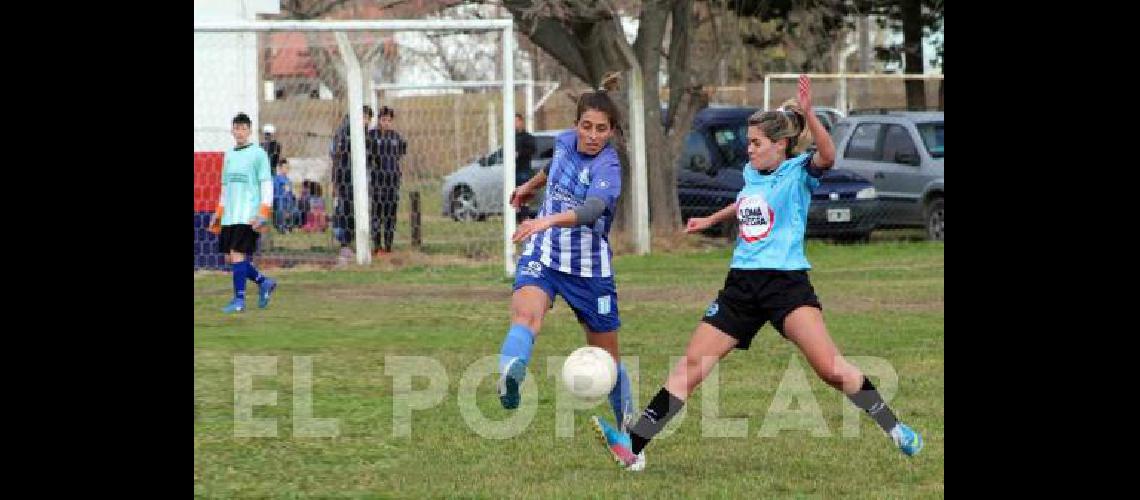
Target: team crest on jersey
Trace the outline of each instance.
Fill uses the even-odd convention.
[[[739,199],[738,216],[741,237],[748,243],[756,242],[768,236],[774,224],[775,215],[773,209],[762,196],[758,195],[750,195]]]
[[[584,185],[590,185],[590,179],[589,172],[586,168],[580,171],[578,178],[579,182]]]

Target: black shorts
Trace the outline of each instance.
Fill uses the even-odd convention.
[[[247,224],[233,224],[235,225],[222,226],[219,241],[220,251],[227,254],[234,251],[246,254],[252,254],[256,251],[259,233],[253,229],[251,225]]]
[[[810,306],[823,310],[805,271],[754,270],[730,269],[723,288],[707,309],[702,321],[716,327],[739,341],[736,348],[746,350],[759,329],[769,320],[781,335],[786,337],[784,330],[784,320],[789,313],[800,306]]]

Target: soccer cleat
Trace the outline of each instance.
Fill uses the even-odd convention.
[[[620,467],[630,471],[640,471],[644,469],[645,463],[644,450],[635,456],[631,450],[631,441],[628,433],[619,430],[600,417],[592,415],[591,419],[600,439]]]
[[[258,307],[262,309],[266,308],[270,302],[271,296],[277,286],[277,282],[270,278],[266,277],[263,282],[264,283],[259,284]]]
[[[234,298],[223,310],[224,313],[236,313],[244,311],[245,307],[244,299]]]
[[[521,399],[520,392],[520,388],[526,374],[526,365],[520,358],[516,357],[508,362],[499,380],[499,395],[502,406],[506,409],[516,409],[519,405]]]
[[[902,452],[908,456],[914,456],[923,448],[923,441],[921,435],[904,424],[898,423],[890,434],[893,440]]]

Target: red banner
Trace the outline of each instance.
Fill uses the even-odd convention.
[[[224,152],[194,152],[194,208],[195,212],[204,211],[213,211],[216,206],[220,192],[222,167],[224,158]]]

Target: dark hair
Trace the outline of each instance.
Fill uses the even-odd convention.
[[[247,114],[243,113],[239,113],[233,118],[232,123],[233,125],[244,124],[248,126],[252,126],[252,122],[250,118]]]
[[[787,144],[785,150],[785,156],[791,157],[800,136],[805,128],[806,121],[803,111],[799,108],[798,103],[789,102],[779,109],[771,111],[758,111],[751,116],[748,121],[748,126],[758,126],[763,134],[771,141],[775,142],[781,139],[787,139]]]
[[[307,180],[302,181],[302,189],[308,189],[309,194],[313,196],[320,197],[322,194],[322,189],[320,183],[315,181]]]
[[[576,121],[581,119],[582,116],[587,110],[592,109],[605,113],[610,122],[611,127],[613,128],[620,134],[622,130],[621,123],[621,115],[619,109],[606,92],[616,90],[619,82],[620,73],[615,72],[606,76],[603,80],[601,88],[597,91],[587,92],[581,95],[577,100]]]
[[[387,106],[383,106],[380,108],[379,117],[389,116],[394,119],[395,115],[393,109]]]
[[[370,118],[374,115],[372,108],[368,105],[364,105],[363,108],[363,114]]]
[[[519,119],[523,119],[523,115],[520,113],[515,113],[515,117]]]

